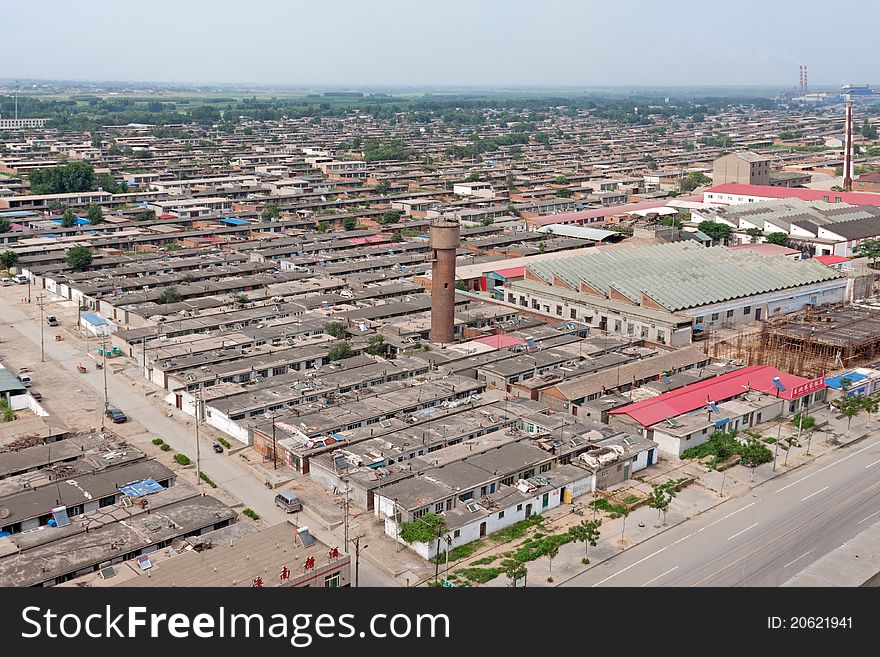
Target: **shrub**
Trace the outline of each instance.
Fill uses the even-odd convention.
[[[178,464],[185,466],[191,464],[191,459],[185,455],[180,453],[175,454],[174,459]]]
[[[161,451],[169,451],[172,449],[171,446],[166,443],[161,445],[160,448]]]
[[[533,526],[540,525],[544,520],[541,515],[535,515],[493,533],[488,537],[496,543],[504,543],[524,536],[528,529]]]
[[[230,448],[230,443],[225,439],[221,437],[217,437],[217,441],[226,448]]]
[[[164,443],[163,439],[159,438],[155,438],[152,440],[152,444],[156,445],[160,445],[164,444]]]
[[[199,478],[207,483],[209,486],[213,488],[217,488],[217,484],[206,475],[203,471],[199,471]]]
[[[260,516],[250,508],[245,508],[242,512],[243,515],[255,521],[259,520]]]
[[[478,583],[484,583],[494,579],[504,572],[502,568],[483,568],[476,567],[472,568],[457,569],[456,574],[461,576],[470,581]]]

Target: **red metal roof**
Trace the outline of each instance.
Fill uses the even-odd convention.
[[[524,265],[519,267],[515,267],[495,270],[493,273],[503,278],[507,279],[516,278],[520,278],[524,277]]]
[[[783,372],[771,366],[750,366],[713,378],[709,379],[610,411],[613,414],[627,414],[643,426],[650,426],[669,418],[678,416],[701,408],[707,405],[707,400],[717,403],[732,399],[744,393],[749,389],[767,393],[776,396],[777,390],[772,383],[773,377],[779,377],[786,389],[777,395],[781,398],[792,400],[792,388],[808,383],[808,379]],[[821,388],[827,387],[822,383]]]
[[[825,265],[829,266],[849,261],[852,259],[844,256],[831,255],[814,256],[812,259],[821,263]]]
[[[648,209],[666,206],[671,199],[652,201],[615,206],[611,206],[573,212],[538,216],[527,221],[537,223],[543,226],[557,223],[564,224],[570,224],[632,212],[637,210]]]
[[[498,334],[475,339],[471,341],[487,345],[497,349],[501,349],[524,343],[523,339],[501,334]]]
[[[821,201],[827,198],[829,202],[841,202],[856,205],[863,205],[880,206],[880,194],[876,193],[854,192],[838,192],[834,191],[793,188],[727,183],[708,189],[705,193],[740,195],[773,199],[796,198],[807,201]]]

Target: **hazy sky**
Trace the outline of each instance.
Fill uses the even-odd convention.
[[[143,0],[139,2],[99,0],[45,0],[3,3],[3,55],[0,59],[0,78],[368,85],[729,85],[797,85],[799,64],[808,64],[811,84],[879,83],[875,41],[858,28],[843,29],[845,24],[868,26],[880,23],[880,1],[856,0],[840,5],[812,0],[736,0],[727,4],[705,0],[456,0],[308,0]],[[835,7],[845,11],[849,18],[830,15]]]

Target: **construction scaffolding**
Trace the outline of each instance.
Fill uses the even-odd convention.
[[[707,341],[707,353],[716,359],[740,361],[745,365],[769,365],[796,375],[813,378],[841,370],[872,364],[880,357],[880,307],[869,305],[838,305],[825,307],[762,322],[759,326],[746,329],[733,334],[720,335]]]

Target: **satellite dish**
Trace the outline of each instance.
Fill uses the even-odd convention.
[[[8,517],[10,513],[9,509],[5,506],[0,506],[0,519],[4,519]]]

